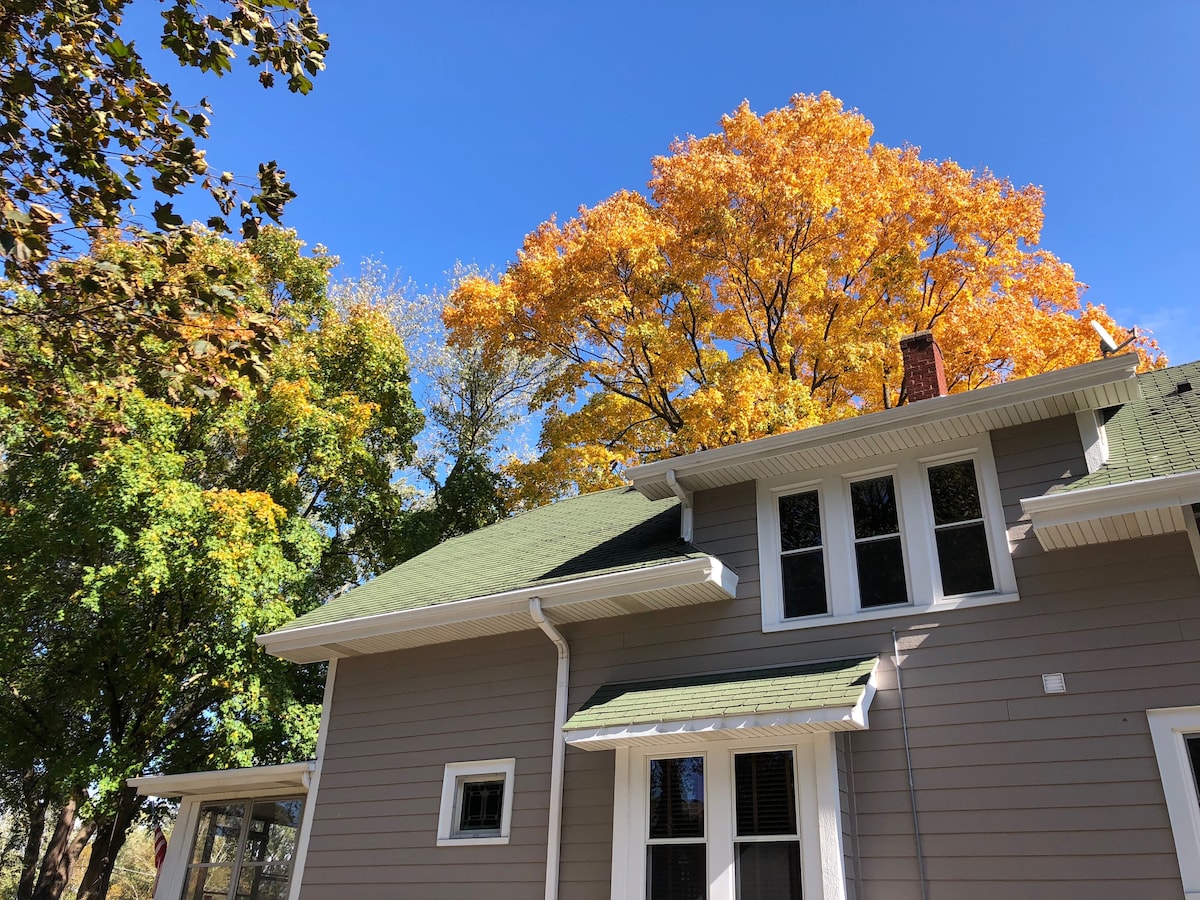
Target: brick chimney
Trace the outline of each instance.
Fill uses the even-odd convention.
[[[945,395],[948,392],[941,350],[934,339],[931,331],[925,330],[901,338],[900,345],[903,360],[905,392],[909,403]]]

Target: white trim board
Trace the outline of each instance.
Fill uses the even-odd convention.
[[[1186,897],[1200,897],[1200,800],[1185,742],[1185,735],[1200,734],[1200,706],[1148,709],[1147,716],[1164,791],[1181,873],[1182,885]]]

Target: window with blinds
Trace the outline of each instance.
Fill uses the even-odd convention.
[[[765,752],[736,754],[734,759],[735,807],[735,871],[738,900],[798,900],[802,897],[800,851],[793,752],[789,749]]]

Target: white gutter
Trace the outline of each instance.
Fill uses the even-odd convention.
[[[1050,397],[1076,393],[1127,380],[1131,396],[1139,395],[1140,390],[1135,379],[1138,359],[1134,354],[1124,354],[1048,373],[1010,381],[982,389],[953,394],[792,432],[769,436],[746,442],[699,452],[683,457],[653,462],[627,469],[625,474],[639,491],[646,485],[666,482],[668,470],[678,479],[697,472],[747,464],[778,455],[901,429],[929,424],[958,416],[977,414],[1024,403],[1036,403]]]
[[[713,556],[687,558],[678,562],[633,569],[433,605],[296,628],[284,628],[255,638],[272,655],[285,656],[290,651],[410,631],[456,624],[509,615],[527,615],[529,601],[535,597],[548,609],[609,599],[617,596],[708,584],[718,588],[731,598],[736,594],[737,575]]]
[[[564,637],[544,615],[539,597],[530,597],[529,602],[529,614],[535,623],[557,647],[558,652],[552,756],[545,890],[545,900],[557,900],[558,894],[565,753],[565,737],[563,729],[566,719],[570,663],[569,647]]]
[[[681,538],[686,542],[691,543],[693,536],[693,525],[694,521],[693,506],[693,492],[683,487],[677,480],[673,469],[668,469],[665,474],[666,483],[681,503]]]

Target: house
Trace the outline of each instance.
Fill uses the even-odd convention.
[[[260,639],[268,651],[298,663],[331,661],[317,760],[292,766],[134,779],[141,792],[183,800],[157,900],[228,896],[340,900],[347,898],[634,900],[1103,898],[1200,899],[1200,532],[1200,363],[1136,375],[1134,357],[1121,356],[947,397],[937,347],[926,333],[905,340],[908,406],[637,467],[628,487],[565,500],[447,542]]]

